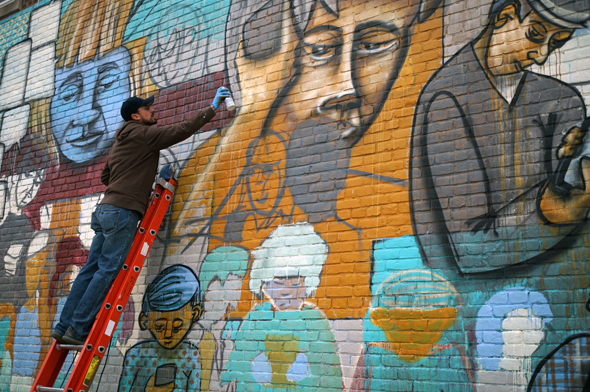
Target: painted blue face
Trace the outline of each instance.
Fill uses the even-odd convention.
[[[107,152],[114,141],[116,132],[124,121],[119,113],[122,102],[130,96],[130,80],[129,75],[131,62],[131,58],[127,48],[120,47],[103,56],[66,68],[56,69],[55,78],[55,93],[51,101],[51,122],[53,134],[63,155],[72,161],[79,163],[86,162]]]

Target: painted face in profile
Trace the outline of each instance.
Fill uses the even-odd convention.
[[[71,67],[56,69],[55,82],[55,93],[51,101],[51,122],[53,134],[59,146],[61,153],[68,159],[77,163],[83,163],[106,153],[114,141],[116,132],[124,121],[120,115],[120,106],[123,101],[130,96],[130,80],[129,76],[131,61],[130,55],[127,49],[122,46],[100,57],[77,64]]]
[[[571,37],[574,30],[558,26],[546,20],[532,10],[521,22],[514,5],[509,5],[502,10],[496,20],[492,36],[490,40],[487,61],[490,72],[494,75],[504,75],[520,72],[534,64],[540,65],[544,64],[550,54],[557,49],[563,46]]]

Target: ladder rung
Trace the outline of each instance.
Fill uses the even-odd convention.
[[[62,392],[65,390],[60,388],[47,387],[41,386],[37,386],[37,391],[40,392]]]
[[[85,346],[84,345],[80,345],[62,344],[57,344],[57,348],[59,349],[70,350],[80,351],[84,349]]]

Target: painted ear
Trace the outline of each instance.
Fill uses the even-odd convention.
[[[507,23],[512,20],[516,19],[517,15],[517,10],[515,4],[509,4],[500,11],[496,16],[494,22],[494,28],[498,29],[502,27]]]
[[[438,8],[442,2],[442,0],[423,0],[420,4],[420,8],[417,15],[417,20],[419,24],[427,20]]]
[[[192,322],[193,324],[197,322],[200,318],[202,313],[202,308],[200,304],[196,304],[198,305],[194,305],[192,309],[193,309]]]
[[[147,330],[148,328],[148,319],[145,313],[141,312],[138,319],[139,325],[141,330]]]

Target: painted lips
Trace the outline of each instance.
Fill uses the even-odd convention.
[[[86,147],[95,143],[99,141],[99,140],[103,135],[105,133],[92,133],[94,134],[79,137],[77,138],[69,138],[65,141],[75,147],[81,148]]]

